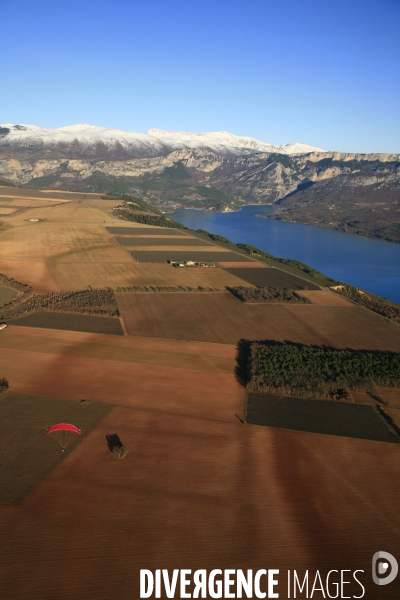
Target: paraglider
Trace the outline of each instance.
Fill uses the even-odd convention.
[[[58,423],[48,428],[45,435],[48,435],[61,445],[63,453],[68,445],[76,434],[81,435],[81,430],[76,426],[71,424],[63,423]]]

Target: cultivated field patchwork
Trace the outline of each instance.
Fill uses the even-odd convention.
[[[245,390],[235,374],[238,339],[271,339],[338,347],[400,351],[399,326],[324,289],[216,245],[222,264],[239,268],[175,268],[166,264],[137,262],[112,236],[126,236],[149,249],[152,236],[159,257],[191,237],[183,231],[122,222],[112,215],[113,202],[91,194],[0,188],[0,202],[26,202],[26,209],[5,217],[0,234],[1,255],[0,272],[32,287],[35,292],[81,290],[91,287],[172,286],[220,288],[221,293],[116,293],[128,335],[92,334],[108,318],[57,313],[29,314],[30,326],[10,325],[0,332],[0,376],[8,379],[11,391],[0,396],[0,563],[0,598],[76,600],[82,598],[131,600],[139,597],[139,569],[216,569],[296,569],[299,573],[320,571],[323,577],[332,569],[363,569],[362,582],[369,581],[372,555],[381,547],[397,557],[399,545],[399,444],[387,443],[385,428],[377,441],[345,437],[366,422],[344,413],[341,436],[276,429],[271,419],[262,426],[243,426]],[[274,276],[280,287],[298,289],[313,305],[245,305],[224,290],[226,286],[269,286]],[[53,421],[74,421],[84,432],[78,444],[63,454],[43,433]],[[124,460],[112,460],[105,437],[117,432],[128,452]],[[389,388],[377,390],[394,419],[399,419],[398,397]],[[393,586],[376,586],[367,590],[370,600],[393,600]],[[69,318],[81,318],[89,332],[73,331]],[[344,592],[358,597],[361,587],[349,584]],[[377,430],[371,405],[365,407],[372,429]],[[285,577],[277,589],[283,599],[286,595]],[[200,261],[214,253],[202,249]]]
[[[229,293],[176,294],[160,293],[116,293],[117,299],[129,335],[135,335],[234,344],[241,338],[252,340],[265,339],[331,346],[339,348],[371,349],[400,351],[400,338],[397,326],[370,312],[355,305],[343,306],[298,305],[284,304],[245,304]]]

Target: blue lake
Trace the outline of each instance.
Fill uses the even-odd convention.
[[[348,283],[396,302],[400,303],[400,245],[392,243],[301,224],[272,220],[255,216],[262,214],[269,214],[275,210],[273,206],[248,206],[236,213],[223,213],[186,209],[179,209],[169,216],[193,229],[204,229],[212,233],[223,235],[236,243],[249,243],[278,257],[296,259],[309,265],[335,279]]]

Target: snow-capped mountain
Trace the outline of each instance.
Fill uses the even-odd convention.
[[[16,153],[38,158],[41,154],[45,159],[51,155],[55,158],[81,158],[121,160],[131,158],[147,158],[166,155],[177,150],[211,151],[223,156],[234,156],[247,155],[261,152],[287,154],[302,154],[323,151],[307,144],[295,143],[277,146],[259,141],[250,137],[237,136],[224,131],[220,132],[198,133],[179,132],[150,129],[146,134],[105,128],[84,124],[74,125],[52,129],[29,125],[1,124],[0,129],[0,154]]]

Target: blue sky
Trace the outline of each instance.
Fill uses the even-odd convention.
[[[299,141],[327,149],[351,152],[400,152],[400,0],[337,0],[330,2],[323,0],[112,0],[59,0],[0,0],[0,49],[1,63],[0,122],[36,124],[45,127],[58,127],[82,122],[144,133],[150,128],[193,131],[227,131],[277,144]]]

